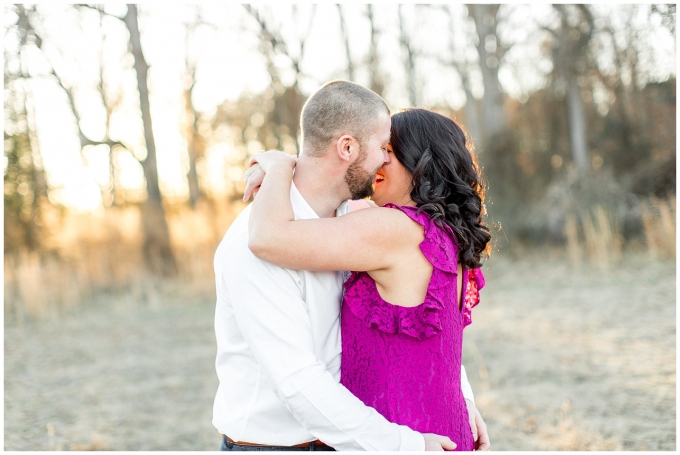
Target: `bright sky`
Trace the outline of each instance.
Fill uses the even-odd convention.
[[[76,103],[82,113],[81,128],[93,140],[103,138],[105,113],[95,90],[99,75],[99,52],[103,54],[105,78],[109,94],[120,93],[121,101],[111,120],[111,136],[135,147],[134,154],[145,154],[132,57],[127,52],[127,31],[123,23],[115,18],[105,17],[100,28],[98,12],[84,10],[82,18],[66,5],[41,4],[38,9],[44,19],[34,24],[42,35],[45,51],[66,84],[76,84]],[[188,192],[185,175],[188,168],[186,145],[180,130],[183,115],[184,61],[186,53],[185,24],[195,15],[197,5],[151,4],[141,5],[140,26],[145,57],[150,66],[151,107],[162,192],[167,197],[184,197]],[[258,27],[239,4],[207,3],[200,6],[203,17],[215,26],[198,28],[188,41],[189,57],[198,67],[194,102],[199,111],[211,112],[225,99],[235,100],[245,91],[257,93],[266,89],[270,82],[263,58],[258,50]],[[106,184],[108,177],[108,160],[106,147],[90,147],[81,154],[76,127],[64,93],[49,77],[33,79],[32,88],[41,152],[51,186],[60,188],[51,195],[58,201],[82,210],[92,210],[101,206],[99,183]],[[500,70],[501,85],[510,96],[520,99],[540,87],[552,65],[541,53],[537,27],[551,21],[551,6],[504,6],[503,14],[508,18],[498,32],[503,40],[514,44],[506,57],[508,64]],[[301,82],[301,88],[307,95],[328,80],[345,77],[346,60],[336,5],[318,5],[315,18],[311,23],[302,69],[307,76]],[[395,5],[377,4],[374,11],[381,31],[379,44],[382,68],[389,77],[384,97],[392,109],[409,106],[402,53],[400,48],[397,9]],[[448,17],[435,8],[404,5],[404,14],[414,47],[435,55],[449,56]],[[465,99],[456,73],[427,58],[419,58],[417,65],[417,76],[421,86],[423,107],[446,103],[457,109],[463,106]],[[654,53],[643,56],[649,77],[662,80],[675,73],[675,48],[670,34],[656,24],[644,24],[650,31],[646,38],[655,42]],[[269,7],[287,42],[291,43],[291,52],[296,55],[297,41],[310,24],[311,5],[299,5],[294,19],[291,5],[277,5]],[[344,8],[353,59],[360,63],[368,53],[370,31],[363,4],[345,4]],[[455,39],[458,55],[476,59],[474,47],[465,34],[465,27],[475,27],[466,21],[464,5],[452,6],[456,14]],[[144,182],[141,167],[130,153],[124,152],[119,157],[121,184],[128,188],[140,188]],[[230,151],[228,143],[222,143],[210,149],[207,159],[210,180],[218,184],[225,178],[223,164]],[[30,67],[36,75],[48,69],[37,50],[30,55]],[[366,65],[359,65],[356,81],[367,85],[369,80]],[[123,17],[126,10],[124,5],[106,5],[106,11]],[[481,74],[473,77],[475,97],[482,97]],[[611,6],[599,5],[603,13],[609,8],[609,15],[616,24],[617,16]],[[289,59],[283,58],[276,65],[289,69]],[[291,72],[283,71],[284,83],[290,83]],[[13,23],[15,16],[5,14],[6,24]]]

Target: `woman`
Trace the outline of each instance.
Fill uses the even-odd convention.
[[[268,188],[253,204],[250,221],[250,245],[256,256],[282,267],[310,270],[354,270],[346,282],[341,316],[342,344],[341,383],[366,404],[374,408],[389,420],[420,432],[446,435],[457,444],[456,450],[475,450],[460,382],[463,328],[471,322],[470,310],[479,302],[478,291],[485,283],[479,268],[482,254],[488,254],[490,234],[483,222],[483,191],[478,168],[470,151],[466,148],[464,133],[456,123],[441,115],[422,109],[410,109],[393,116],[388,159],[376,175],[372,200],[380,207],[357,210],[343,217],[293,221],[291,203],[268,204],[260,198],[288,192],[295,159],[282,154],[266,153],[253,157],[267,173],[262,188]]]

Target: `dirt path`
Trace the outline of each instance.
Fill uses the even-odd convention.
[[[649,263],[642,257],[628,258],[625,266],[604,274],[590,269],[574,270],[554,260],[546,263],[510,262],[497,256],[487,265],[488,288],[483,291],[481,304],[473,313],[474,323],[467,329],[464,362],[480,408],[488,424],[494,450],[555,450],[620,449],[675,450],[675,263]],[[214,369],[213,301],[190,302],[177,298],[156,307],[107,302],[99,303],[59,320],[5,326],[5,450],[216,450],[220,437],[211,425],[212,401],[218,384]]]

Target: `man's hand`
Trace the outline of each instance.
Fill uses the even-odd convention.
[[[486,425],[480,413],[472,401],[466,399],[470,426],[472,430],[475,443],[475,450],[484,451],[490,451],[490,443]]]
[[[430,433],[424,433],[423,435],[425,442],[425,451],[434,451],[455,450],[456,444],[451,441],[450,438]]]

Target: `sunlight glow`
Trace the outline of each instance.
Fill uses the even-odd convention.
[[[239,4],[202,4],[205,23],[187,40],[185,25],[196,15],[197,5],[172,6],[150,3],[140,7],[140,25],[145,56],[149,64],[149,88],[160,183],[164,195],[175,198],[187,198],[187,141],[182,135],[187,61],[197,66],[193,100],[198,111],[211,113],[225,100],[235,100],[244,93],[261,93],[272,83],[260,50],[258,26]],[[146,155],[133,59],[127,52],[127,30],[120,20],[105,16],[101,21],[96,11],[82,11],[82,17],[69,6],[39,5],[42,19],[38,25],[45,30],[44,52],[68,85],[75,84],[74,99],[79,111],[86,113],[79,121],[83,132],[94,141],[106,136],[106,112],[97,87],[102,55],[107,101],[112,107],[108,136],[129,146],[133,151],[119,150],[114,157],[119,187],[142,190],[145,180],[138,159]],[[49,75],[31,81],[41,154],[51,186],[57,187],[54,198],[67,205],[89,210],[101,203],[100,188],[110,185],[107,146],[87,147],[81,153],[76,124],[64,92]],[[421,86],[419,104],[428,107],[445,105],[461,110],[466,100],[459,75],[430,56],[474,62],[476,58],[475,43],[469,40],[466,28],[474,27],[463,5],[451,5],[455,20],[453,49],[445,31],[450,26],[442,5],[404,5],[406,28],[414,36],[414,47],[428,51],[419,58],[416,73]],[[336,5],[317,5],[314,21],[310,21],[311,5],[300,5],[294,17],[288,4],[271,6],[293,58],[298,57],[300,37],[309,32],[301,68],[300,89],[307,95],[332,78],[346,78],[346,60]],[[510,96],[521,101],[544,84],[553,66],[541,48],[540,27],[554,19],[550,5],[504,5],[505,22],[497,33],[509,48],[498,74],[503,89]],[[384,96],[392,109],[409,106],[402,50],[399,44],[398,15],[394,5],[375,5],[375,14],[379,19],[381,68],[387,76]],[[199,169],[214,192],[227,193],[240,175],[230,164],[245,158],[245,151],[236,149],[226,130],[211,133],[226,142],[209,147]],[[643,57],[641,80],[662,80],[675,73],[674,44],[668,32],[652,23],[644,25],[647,34],[640,39],[654,41],[653,52]],[[370,75],[364,61],[369,49],[370,31],[364,5],[348,4],[343,6],[349,32],[351,53],[356,65],[356,82],[368,85]],[[277,57],[272,64],[282,69],[283,83],[293,83],[289,57]],[[472,71],[469,84],[474,97],[483,97],[481,73]],[[36,48],[30,57],[33,70],[45,73],[49,67]],[[621,26],[615,7],[595,5],[617,26]],[[609,101],[595,90],[594,96],[600,112],[607,112]],[[248,155],[265,147],[255,139],[246,145]],[[122,15],[126,8],[122,5],[106,5],[107,12]],[[295,141],[293,137],[284,145],[287,153],[294,153]],[[625,37],[616,35],[617,42]]]

